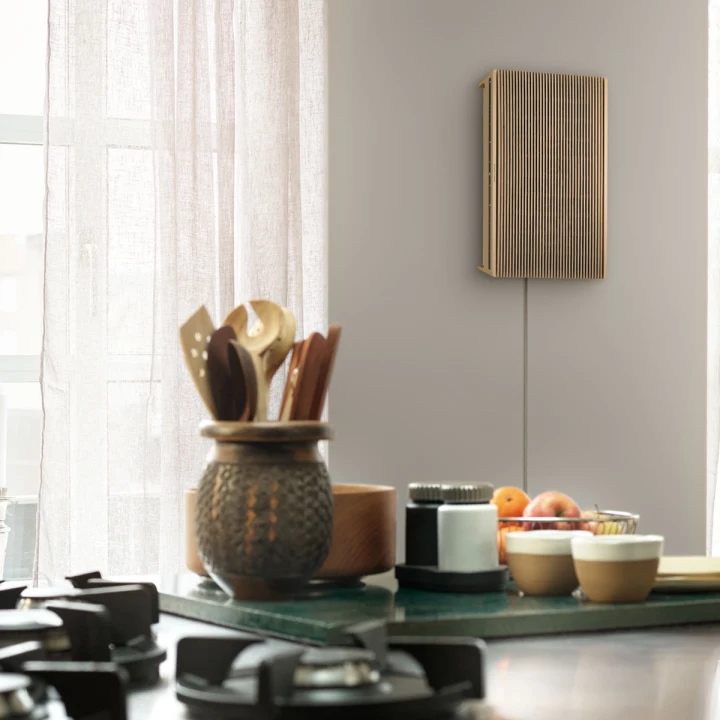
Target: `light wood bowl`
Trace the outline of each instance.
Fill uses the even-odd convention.
[[[195,512],[197,493],[197,488],[186,489],[184,494],[185,506],[185,562],[187,569],[196,574],[205,577],[209,576],[198,554],[195,530]]]
[[[333,484],[334,513],[333,536],[329,555],[315,578],[326,580],[350,580],[388,571],[395,566],[396,538],[396,489],[388,486]]]

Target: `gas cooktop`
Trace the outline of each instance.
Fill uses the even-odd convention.
[[[162,713],[162,718],[189,717],[247,720],[302,720],[306,718],[383,718],[441,718],[453,713],[465,700],[484,698],[484,646],[481,641],[458,639],[387,638],[385,623],[378,621],[347,627],[336,646],[312,647],[236,633],[230,635],[207,626],[205,635],[181,638],[177,644],[174,692],[179,703]],[[151,583],[115,582],[91,573],[68,578],[67,584],[51,588],[28,588],[20,584],[0,583],[0,718],[99,720],[127,720],[128,695],[161,682],[157,692],[169,692],[158,671],[167,651],[158,644],[153,626],[159,619],[157,588]]]
[[[380,720],[392,718],[425,719],[447,717],[467,700],[484,698],[484,644],[478,640],[453,638],[444,639],[396,638],[387,642],[385,623],[370,622],[347,629],[343,646],[311,647],[266,641],[251,637],[193,637],[180,640],[177,650],[176,683],[178,700],[188,705],[193,715],[243,720],[293,720],[343,718],[351,720],[370,717]]]
[[[25,718],[32,720],[48,717],[57,718],[124,720],[126,716],[125,692],[129,688],[150,686],[158,682],[160,665],[167,657],[166,650],[157,644],[152,627],[159,619],[157,588],[151,583],[124,583],[105,580],[98,572],[69,577],[66,585],[47,588],[29,588],[19,583],[0,583],[0,718]]]

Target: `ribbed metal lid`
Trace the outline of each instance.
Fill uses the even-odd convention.
[[[412,502],[436,502],[441,503],[443,500],[443,487],[441,484],[419,483],[413,483],[409,485],[409,497]]]
[[[444,502],[458,504],[472,504],[487,503],[492,499],[494,491],[494,486],[489,483],[469,483],[467,484],[446,485],[442,486]]]

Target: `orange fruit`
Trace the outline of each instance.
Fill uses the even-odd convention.
[[[509,523],[499,529],[497,537],[498,547],[499,563],[503,565],[507,564],[506,535],[511,532],[521,532],[524,530],[523,526],[516,524]]]
[[[498,528],[513,528],[521,530],[525,529],[524,523],[504,521],[498,520]]]
[[[493,497],[491,502],[497,506],[498,510],[498,517],[502,518],[509,517],[522,517],[525,509],[532,499],[524,492],[520,489],[515,487],[502,487],[495,490]]]

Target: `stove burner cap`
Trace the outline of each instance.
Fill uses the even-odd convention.
[[[6,695],[17,690],[26,689],[30,686],[31,682],[30,678],[27,675],[2,673],[0,676],[0,695]]]
[[[33,641],[41,642],[46,650],[50,652],[63,652],[70,649],[70,641],[60,617],[51,611],[43,609],[31,609],[26,611],[14,610],[0,610],[0,648],[20,642]],[[0,718],[4,717],[0,710]]]
[[[65,586],[63,587],[46,587],[28,588],[23,591],[17,604],[18,609],[25,610],[43,607],[47,603],[56,600],[62,600],[69,599],[80,592],[71,586]]]
[[[294,674],[293,683],[296,688],[343,688],[367,686],[380,683],[380,671],[375,654],[371,651],[358,648],[332,648],[313,648],[306,651],[301,657]]]
[[[63,623],[59,616],[49,610],[39,609],[34,609],[23,612],[18,612],[15,610],[0,610],[0,639],[3,633],[28,632],[40,632],[62,628]]]
[[[33,700],[29,692],[31,681],[29,677],[17,674],[2,674],[0,677],[0,718],[30,717],[31,714],[35,707]]]

